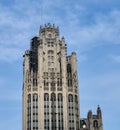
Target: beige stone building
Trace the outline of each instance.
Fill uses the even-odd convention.
[[[74,51],[69,57],[67,54],[67,45],[63,36],[60,40],[59,28],[47,23],[44,27],[40,26],[39,36],[34,37],[31,39],[30,48],[29,50],[25,51],[24,58],[24,64],[23,62],[24,70],[23,93],[23,130],[84,130],[102,130],[102,117],[100,107],[98,107],[97,111],[97,115],[92,115],[91,111],[88,112],[88,117],[80,120],[80,110],[79,99],[78,86],[77,65],[76,54]]]

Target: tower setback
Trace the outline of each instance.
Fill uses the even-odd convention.
[[[76,53],[72,52],[70,56],[67,55],[67,45],[63,36],[60,40],[59,28],[49,24],[48,24],[40,27],[39,36],[36,36],[31,39],[30,48],[29,50],[25,51],[24,58],[23,69],[24,73],[23,88],[23,130],[84,130],[102,130],[102,117],[100,107],[98,107],[97,111],[97,115],[92,115],[91,111],[88,112],[88,117],[80,120],[80,115],[78,86],[77,63],[76,57]]]

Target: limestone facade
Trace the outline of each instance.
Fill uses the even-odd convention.
[[[76,53],[74,52],[69,56],[67,56],[67,47],[64,38],[60,39],[59,28],[52,25],[48,24],[44,26],[46,27],[40,27],[40,29],[39,36],[37,37],[32,38],[30,48],[29,50],[25,51],[24,58],[24,73],[23,96],[23,130],[73,130],[71,129],[79,130],[79,118],[80,120],[79,111],[79,106],[78,87],[77,70],[77,66]]]

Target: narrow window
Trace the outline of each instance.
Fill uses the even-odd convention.
[[[63,97],[61,93],[59,93],[58,96],[58,129],[60,130],[64,130],[63,127],[64,129],[63,125],[64,127],[63,123],[64,125],[63,118]]]
[[[38,95],[37,94],[33,94],[33,128],[36,130],[38,127]]]
[[[73,107],[74,109],[73,100],[73,96],[74,95],[70,94],[68,96],[68,103],[69,117],[69,129],[74,130],[74,110]]]
[[[51,124],[52,130],[56,130],[56,97],[55,93],[52,93],[51,96]]]
[[[50,94],[46,93],[44,95],[44,128],[45,130],[49,130],[49,95]]]
[[[30,130],[31,130],[31,94],[29,94],[27,98],[28,98],[27,101],[27,109],[28,107],[27,112],[27,129]]]
[[[93,123],[94,127],[97,128],[98,128],[98,121],[96,119]]]

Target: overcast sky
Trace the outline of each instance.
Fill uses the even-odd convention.
[[[120,0],[0,0],[0,130],[22,130],[22,97],[23,61],[23,57],[24,51],[30,47],[30,39],[38,34],[40,25],[44,26],[44,24],[48,23],[55,24],[55,26],[59,26],[60,32],[60,37],[64,36],[67,44],[68,56],[72,51],[76,51],[77,55],[78,65],[79,87],[80,99],[80,110],[81,118],[87,116],[87,112],[92,109],[94,115],[96,111],[98,104],[102,108],[104,130],[119,130],[120,118],[120,51]]]

